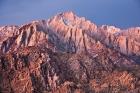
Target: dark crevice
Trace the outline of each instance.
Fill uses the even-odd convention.
[[[89,83],[90,79],[90,73],[89,75],[88,70],[81,60],[78,60],[81,66],[85,69],[87,78],[87,82]]]

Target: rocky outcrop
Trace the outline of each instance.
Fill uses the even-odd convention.
[[[2,47],[2,43],[3,43],[8,39],[16,35],[18,35],[18,31],[19,27],[17,26],[3,26],[5,27],[0,27],[0,49]]]
[[[13,52],[1,55],[0,58],[0,92],[3,93],[58,93],[74,93],[96,93],[100,92],[109,93],[113,93],[117,92],[122,93],[126,93],[130,91],[134,93],[139,93],[140,86],[139,75],[140,69],[139,71],[140,66],[135,64],[134,62],[129,59],[126,58],[120,54],[116,52],[104,47],[100,47],[97,51],[100,49],[101,51],[95,54],[98,54],[95,56],[88,55],[87,53],[77,54],[66,53],[56,52],[58,53],[52,52],[50,49],[40,46],[35,47],[31,46],[33,47],[29,47],[21,48],[20,50]]]
[[[122,30],[113,26],[109,26],[105,25],[99,27],[82,17],[78,17],[72,12],[64,12],[66,13],[61,13],[47,20],[34,21],[28,24],[20,26],[10,26],[0,27],[0,49],[1,47],[0,56],[0,93],[64,93],[126,93],[130,92],[135,93],[139,93],[140,86],[140,82],[139,77],[140,67],[137,63],[140,59],[139,60],[140,52],[140,43],[139,45],[140,37],[140,27],[132,28],[126,30]]]
[[[53,17],[46,21],[47,20],[35,21],[31,23],[27,24],[26,24],[20,27],[13,27],[9,28],[3,27],[1,37],[1,38],[6,37],[8,37],[2,40],[1,41],[1,49],[3,52],[7,52],[11,50],[16,50],[21,47],[28,46],[33,46],[38,44],[39,43],[44,43],[48,45],[46,46],[51,46],[55,50],[70,52],[74,52],[75,53],[81,51],[88,51],[92,50],[91,48],[95,41],[100,41],[104,44],[111,48],[113,48],[118,51],[126,55],[135,55],[139,56],[140,55],[139,32],[140,28],[133,28],[126,30],[122,30],[118,28],[116,28],[112,26],[108,26],[104,25],[100,27],[98,27],[94,24],[82,17],[81,18],[77,16],[72,12],[65,12]],[[4,29],[8,30],[7,31],[3,30]],[[3,35],[3,34],[6,34],[7,35]]]

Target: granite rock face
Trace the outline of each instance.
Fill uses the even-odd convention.
[[[0,49],[1,47],[0,56],[0,93],[140,93],[140,67],[138,63],[136,63],[140,61],[140,43],[139,45],[140,37],[140,27],[132,28],[126,30],[122,30],[113,26],[109,26],[105,25],[99,27],[82,17],[78,17],[72,12],[64,12],[66,13],[61,13],[47,20],[34,21],[28,24],[20,26],[8,26],[0,27]]]
[[[55,52],[45,47],[39,46],[29,46],[31,47],[26,47],[22,48],[17,51],[4,54],[0,56],[0,92],[3,93],[96,93],[100,92],[109,93],[117,93],[119,92],[124,93],[128,93],[128,91],[132,91],[132,93],[139,93],[140,85],[139,74],[140,70],[140,66],[134,63],[132,60],[125,57],[120,54],[105,47],[101,47],[97,50],[96,55],[89,55],[86,53],[79,54],[79,53],[74,54],[69,53]],[[99,51],[100,48],[100,53]]]
[[[47,20],[34,21],[28,24],[23,25],[19,27],[13,26],[1,27],[0,31],[1,33],[1,37],[2,39],[0,41],[1,51],[5,53],[11,50],[16,50],[21,47],[28,46],[33,46],[38,44],[39,43],[45,43],[49,46],[51,47],[55,47],[55,49],[60,51],[71,52],[88,51],[92,50],[91,46],[94,44],[94,40],[99,41],[103,43],[107,46],[116,50],[128,56],[128,55],[132,56],[133,55],[139,56],[140,54],[140,42],[139,44],[140,38],[140,29],[139,27],[127,29],[128,30],[122,30],[113,26],[109,26],[105,25],[99,27],[87,20],[83,17],[79,17],[77,16],[72,12],[66,12],[57,15]]]

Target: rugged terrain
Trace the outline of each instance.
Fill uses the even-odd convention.
[[[140,27],[131,28],[124,30],[117,28],[113,26],[106,26],[108,25],[99,26],[87,20],[83,17],[78,17],[72,12],[64,12],[66,13],[61,13],[47,20],[34,21],[30,23],[20,26],[6,26],[0,27],[0,85],[0,93],[139,93],[140,91],[140,53]]]

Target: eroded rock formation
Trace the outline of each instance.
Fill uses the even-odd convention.
[[[1,47],[0,56],[0,92],[5,93],[130,93],[140,93],[140,67],[138,63],[140,54],[140,43],[139,45],[140,37],[140,28],[131,28],[127,30],[122,30],[113,26],[108,26],[104,25],[99,27],[84,18],[76,16],[73,12],[66,12],[57,15],[47,20],[34,21],[28,24],[20,26],[10,26],[0,27],[0,49]]]

